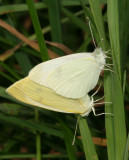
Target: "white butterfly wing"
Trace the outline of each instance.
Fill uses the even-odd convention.
[[[31,70],[29,74],[29,78],[33,81],[41,85],[48,87],[57,93],[65,97],[71,98],[75,99],[84,97],[86,93],[87,93],[94,88],[98,81],[98,80],[101,70],[92,54],[84,53],[77,53],[79,54],[75,54],[67,56],[62,57],[42,63],[38,65]]]
[[[81,58],[87,57],[91,54],[89,53],[76,53],[78,54],[73,54],[65,56],[64,56],[54,59],[41,63],[34,67],[29,73],[29,75],[28,75],[31,80],[41,85],[43,85],[47,86],[46,80],[48,77],[48,75],[59,67],[63,65],[64,64],[66,64],[71,61]]]
[[[83,97],[91,90],[94,88],[98,81],[98,80],[101,70],[96,62],[93,58],[82,58],[84,59],[80,59],[69,62],[59,67],[50,74],[49,75],[46,81],[47,81],[47,86],[53,90],[57,93],[65,97],[76,99]]]

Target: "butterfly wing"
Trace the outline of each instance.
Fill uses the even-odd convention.
[[[47,79],[49,74],[64,64],[65,65],[66,63],[66,66],[68,62],[73,61],[77,59],[86,57],[86,56],[91,54],[86,53],[88,54],[84,53],[76,53],[78,54],[73,54],[65,56],[64,56],[54,59],[41,63],[34,67],[29,73],[29,75],[28,75],[31,80],[41,85],[47,86]]]
[[[39,84],[44,85],[50,88],[56,92],[57,93],[65,97],[76,99],[82,97],[92,89],[93,89],[97,82],[101,71],[92,54],[84,53],[80,53],[76,54],[62,57],[57,59],[48,61],[49,62],[42,63],[36,66],[35,68],[31,70],[29,74],[29,78],[33,81]]]
[[[51,107],[47,106],[36,101],[28,96],[27,95],[25,92],[24,87],[23,89],[23,85],[26,81],[26,78],[23,79],[15,83],[8,88],[7,88],[6,92],[13,97],[22,102],[27,104],[36,106],[50,110],[57,111],[59,110],[53,108],[52,110]]]
[[[42,86],[32,81],[27,77],[17,82],[13,85],[7,89],[7,92],[13,96],[17,99],[25,103],[37,106],[43,108],[48,109],[54,111],[68,113],[80,113],[80,114],[84,112],[85,108],[84,103],[81,102],[81,100],[74,100],[63,97],[56,94],[51,90],[44,86]]]
[[[83,58],[72,61],[59,67],[48,75],[48,76],[47,80],[46,78],[47,86],[53,90],[57,93],[65,97],[76,99],[83,97],[91,90],[94,88],[98,81],[98,80],[101,70],[97,63],[96,63],[95,59],[90,57],[91,58]]]

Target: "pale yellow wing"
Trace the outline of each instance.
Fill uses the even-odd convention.
[[[59,110],[53,108],[52,110],[51,107],[47,106],[45,106],[45,105],[38,102],[37,102],[26,95],[23,88],[22,84],[24,80],[24,79],[21,80],[15,83],[8,88],[7,88],[6,92],[18,100],[24,103],[36,106],[50,110],[57,111]],[[65,113],[67,113],[66,111]]]
[[[89,107],[89,99],[90,99],[88,95],[86,95],[83,99],[75,100],[63,97],[56,94],[51,90],[41,85],[37,84],[29,79],[28,77],[25,78],[17,82],[13,85],[7,89],[7,92],[17,99],[25,103],[27,103],[33,105],[34,105],[47,109],[60,112],[73,113],[77,113],[81,114],[85,112]]]

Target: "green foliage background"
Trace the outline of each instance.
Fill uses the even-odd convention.
[[[128,137],[129,119],[129,82],[129,58],[128,53],[129,49],[128,45],[129,39],[129,22],[128,18],[129,12],[129,0],[115,0],[73,0],[47,0],[34,2],[33,0],[20,1],[12,0],[14,1],[5,0],[0,2],[0,159],[13,159],[18,158],[23,159],[36,157],[37,160],[44,159],[67,159],[74,160],[78,159],[97,160],[128,160],[129,136]],[[77,117],[73,115],[66,114],[49,111],[21,103],[5,93],[6,88],[18,80],[26,76],[31,68],[41,62],[54,57],[65,55],[68,48],[74,52],[72,53],[83,52],[93,52],[94,48],[91,35],[86,17],[89,17],[95,39],[98,44],[103,39],[104,39],[100,45],[105,50],[112,49],[111,54],[112,62],[108,60],[108,63],[114,63],[113,69],[115,73],[105,71],[103,76],[100,77],[100,81],[103,81],[103,86],[95,98],[96,99],[100,98],[104,93],[106,102],[112,102],[112,104],[105,104],[105,112],[113,113],[114,116],[103,116],[95,117],[92,112],[88,117],[80,118],[76,141],[74,146],[71,145],[72,143]],[[97,140],[92,141],[92,137],[96,137],[107,142],[103,146],[103,141],[97,145]],[[98,106],[99,112],[104,112],[104,107]],[[9,30],[8,24],[13,27],[14,29]],[[62,48],[61,43],[68,47]],[[15,34],[15,28],[20,34]],[[56,48],[55,43],[49,42],[56,42]]]

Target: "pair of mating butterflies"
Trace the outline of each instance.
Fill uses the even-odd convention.
[[[82,116],[88,115],[92,109],[94,112],[94,102],[93,97],[89,98],[88,92],[94,88],[98,81],[101,72],[104,68],[106,64],[106,53],[100,48],[96,48],[93,53],[79,53],[61,57],[41,63],[33,68],[29,73],[27,77],[15,83],[6,90],[10,95],[23,102],[29,104],[54,111],[68,113],[76,113]]]

